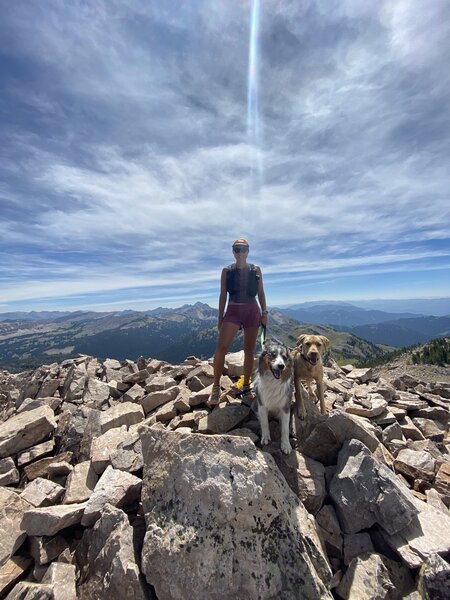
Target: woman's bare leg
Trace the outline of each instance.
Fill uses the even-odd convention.
[[[225,356],[235,337],[240,327],[234,323],[226,322],[222,322],[215,352],[214,359],[214,385],[218,385],[224,368]]]
[[[253,370],[255,350],[259,327],[249,327],[244,330],[244,386],[248,386],[250,381]]]

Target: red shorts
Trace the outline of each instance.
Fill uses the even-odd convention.
[[[228,304],[228,306],[223,319],[223,322],[229,322],[240,326],[241,329],[245,329],[249,327],[259,327],[261,319],[261,315],[259,307],[255,301],[251,303],[243,304]]]

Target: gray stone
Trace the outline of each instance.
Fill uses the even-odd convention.
[[[10,456],[6,458],[0,459],[0,486],[5,486],[13,484],[18,483],[19,479],[19,473],[16,467],[14,462]]]
[[[418,590],[421,595],[421,598],[433,600],[448,600],[450,597],[450,566],[442,557],[437,554],[433,554],[424,562],[420,570],[418,581]]]
[[[374,394],[370,394],[365,405],[364,405],[354,398],[349,400],[344,406],[344,410],[348,413],[371,418],[380,415],[385,411],[388,404],[386,400],[381,396]]]
[[[49,466],[56,462],[70,462],[72,458],[72,452],[65,452],[54,457],[50,457],[41,459],[35,462],[28,465],[24,468],[24,472],[28,480],[31,481],[39,477],[47,478],[49,475]]]
[[[127,428],[124,424],[122,427],[110,429],[105,433],[97,438],[94,439],[91,446],[91,460],[94,471],[99,475],[101,475],[109,464],[111,455],[117,448],[120,443],[126,439],[129,435]]]
[[[408,449],[404,449],[399,452],[394,462],[394,467],[396,471],[401,473],[405,476],[414,479],[423,479],[429,481],[433,480],[435,473],[435,460],[428,452]]]
[[[110,388],[108,384],[97,379],[92,377],[87,379],[87,387],[83,395],[83,401],[86,405],[91,406],[95,408],[100,408],[105,405],[107,405],[108,398],[110,397]]]
[[[51,584],[53,591],[53,600],[77,600],[76,583],[76,570],[75,565],[65,563],[55,562],[50,565],[41,582]]]
[[[52,561],[60,555],[68,546],[67,541],[59,534],[54,537],[40,537],[30,536],[30,554],[38,565],[43,565]]]
[[[441,511],[412,496],[412,500],[418,512],[408,526],[394,534],[390,535],[382,531],[384,538],[391,548],[396,551],[403,561],[409,568],[414,569],[420,567],[425,560],[433,554],[437,553],[444,556],[450,552],[450,537],[448,533],[450,530],[450,517]]]
[[[293,451],[287,456],[277,449],[272,455],[290,487],[303,503],[308,512],[315,514],[319,511],[323,504],[326,495],[325,476],[325,469],[323,465],[317,461],[301,454],[299,451]]]
[[[385,565],[381,556],[375,553],[367,553],[353,559],[349,567],[336,590],[337,594],[345,600],[386,600],[386,598],[395,598],[395,587],[391,580],[388,568]]]
[[[405,416],[399,423],[405,438],[414,441],[421,440],[425,439],[421,432],[412,421],[408,416]]]
[[[129,472],[131,473],[137,471],[143,467],[142,446],[138,432],[134,432],[130,431],[127,438],[123,441],[119,443],[116,450],[112,452],[110,458],[113,468]]]
[[[311,430],[301,442],[299,448],[303,453],[326,465],[335,464],[340,450],[344,441],[354,439],[361,441],[364,444],[373,452],[379,444],[379,441],[375,435],[365,427],[363,423],[355,416],[344,413],[338,410],[334,410],[327,416],[320,416],[310,423]]]
[[[397,421],[384,429],[382,433],[382,440],[384,445],[394,439],[401,440],[403,439],[403,433],[401,428]]]
[[[445,496],[450,500],[450,463],[443,463],[440,467],[436,475],[434,485],[436,490]]]
[[[125,383],[133,383],[133,384],[142,382],[146,380],[149,376],[150,374],[148,370],[144,368],[144,369],[138,371],[134,373],[132,373],[123,377],[122,381]]]
[[[105,433],[110,429],[120,427],[123,425],[130,426],[134,424],[139,423],[144,420],[144,413],[141,406],[130,402],[126,402],[119,404],[100,414],[100,421],[101,433]]]
[[[427,504],[442,511],[448,515],[448,510],[443,500],[441,495],[438,491],[432,488],[425,491]]]
[[[117,370],[119,370],[122,366],[119,360],[107,358],[103,363],[104,367],[108,369]]]
[[[145,390],[148,394],[149,393],[160,391],[176,386],[176,381],[172,378],[167,376],[161,375],[154,375],[146,381]]]
[[[329,504],[325,504],[316,515],[316,521],[329,558],[336,558],[341,560],[343,556],[343,538],[340,526],[334,507]]]
[[[29,509],[25,513],[22,520],[22,527],[29,536],[50,536],[54,535],[61,530],[72,525],[80,523],[86,503],[79,504],[61,505]]]
[[[53,451],[55,444],[54,438],[30,448],[18,454],[17,458],[17,462],[18,466],[22,466],[27,464]]]
[[[62,477],[66,477],[72,472],[73,468],[71,464],[66,461],[57,461],[51,463],[48,467],[48,477],[53,480],[58,479]]]
[[[338,468],[330,486],[330,494],[335,504],[336,510],[345,533],[356,533],[377,523],[388,532],[394,533],[406,527],[418,511],[409,492],[386,466],[378,462],[361,442],[354,440],[349,442],[345,442],[339,454]]]
[[[179,386],[175,386],[170,388],[162,390],[158,392],[151,392],[139,400],[144,410],[145,414],[147,414],[152,411],[166,403],[171,402],[177,397],[180,390]]]
[[[34,583],[27,581],[20,581],[7,596],[6,600],[55,600],[53,586],[49,584]]]
[[[207,433],[223,434],[238,426],[247,418],[250,413],[250,408],[241,404],[235,404],[233,405],[227,404],[225,405],[216,407],[209,415],[202,418],[198,424],[198,432]]]
[[[13,491],[4,487],[0,487],[0,521],[2,529],[0,537],[0,565],[2,565],[11,558],[14,553],[22,544],[26,537],[26,533],[21,524],[24,513],[30,508],[29,504]]]
[[[66,492],[64,498],[64,503],[66,504],[81,503],[88,499],[92,493],[98,480],[98,477],[94,470],[90,461],[84,461],[77,464],[69,476],[66,483]]]
[[[118,470],[108,466],[98,482],[92,494],[86,504],[82,521],[82,525],[91,527],[100,516],[103,508],[106,504],[111,504],[116,507],[120,508],[133,502],[139,498],[142,482],[139,478],[127,472]]]
[[[430,419],[416,417],[418,418],[413,418],[413,422],[416,426],[422,433],[425,438],[437,442],[443,442],[447,429],[446,425],[438,421],[434,421]]]
[[[123,402],[128,402],[135,403],[140,401],[145,395],[145,390],[141,385],[135,384],[127,391],[123,395]]]
[[[34,507],[43,507],[52,505],[58,502],[62,497],[65,491],[63,487],[58,484],[46,479],[38,477],[26,486],[20,495],[23,500],[24,500]]]
[[[357,381],[361,383],[367,383],[372,377],[374,371],[370,368],[353,368],[347,375],[348,379]]]
[[[314,523],[279,471],[270,455],[257,450],[250,440],[228,436],[183,435],[169,431],[142,429],[144,472],[143,506],[147,528],[142,555],[144,572],[148,582],[154,586],[158,600],[180,600],[186,598],[186,590],[196,589],[196,600],[215,600],[232,597],[239,598],[331,598],[327,588],[331,575],[319,541]]]
[[[403,391],[398,391],[389,406],[400,408],[402,408],[408,411],[412,411],[417,410],[429,407],[426,401],[421,399],[418,395],[409,392]]]
[[[8,457],[32,446],[42,441],[56,429],[56,423],[53,411],[46,404],[33,410],[16,415],[4,422],[0,424],[0,458]]]
[[[78,600],[103,600],[107,597],[111,600],[129,599],[138,600],[146,600],[148,597],[145,590],[146,586],[142,580],[135,560],[134,539],[134,532],[125,513],[121,510],[106,503],[100,516],[93,528],[85,531],[82,539],[76,549],[76,561],[79,566],[80,572],[78,584]]]
[[[362,554],[374,552],[374,547],[370,535],[364,532],[365,533],[358,533],[345,535],[343,543],[344,555],[344,563],[347,567],[351,563],[353,559]]]
[[[23,556],[14,556],[0,567],[0,597],[2,598],[12,589],[15,584],[25,573],[31,565],[32,561],[30,558]]]

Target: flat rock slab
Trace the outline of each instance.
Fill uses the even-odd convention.
[[[104,433],[110,429],[120,427],[125,424],[128,427],[134,424],[139,423],[144,420],[144,411],[140,405],[129,402],[123,402],[101,413],[100,420],[101,433]]]
[[[370,552],[354,558],[336,590],[340,597],[349,600],[384,600],[387,598],[394,598],[396,589],[390,577],[389,571],[383,561],[383,557],[375,553]]]
[[[434,554],[427,559],[423,564],[420,570],[418,581],[418,590],[422,598],[437,600],[448,600],[450,597],[450,565],[442,558],[438,554]]]
[[[354,440],[349,442],[345,442],[339,454],[337,470],[330,484],[330,494],[335,504],[336,510],[345,533],[356,533],[377,523],[388,532],[394,533],[403,529],[409,524],[418,511],[414,503],[414,498],[406,487],[401,484],[396,476],[385,465],[380,463],[361,442]]]
[[[20,581],[7,596],[7,600],[55,600],[54,589],[53,585],[49,584],[32,583],[27,581]]]
[[[148,582],[153,585],[159,600],[186,600],[186,590],[195,590],[196,600],[221,600],[225,598],[286,598],[331,599],[327,587],[332,573],[322,552],[315,524],[297,497],[290,489],[270,455],[257,450],[250,440],[228,436],[185,435],[165,430],[141,429],[144,461],[144,481],[142,499],[147,528],[142,555],[142,568]]]
[[[435,466],[436,462],[429,452],[409,449],[404,449],[399,452],[394,462],[394,469],[409,478],[416,479],[421,479],[429,481],[433,480],[435,473]]]
[[[70,462],[72,458],[72,452],[64,452],[56,456],[41,459],[28,465],[24,468],[24,472],[28,480],[31,481],[39,477],[48,477],[49,473],[49,468],[53,463],[57,462]]]
[[[87,526],[92,526],[100,516],[104,506],[108,503],[116,507],[120,507],[125,506],[139,498],[142,482],[139,478],[129,473],[115,469],[109,465],[98,482],[92,494],[87,502],[82,520],[82,525]]]
[[[59,531],[72,525],[80,523],[86,504],[85,502],[80,504],[62,505],[32,509],[25,512],[22,522],[22,527],[29,536],[49,536],[54,535]]]
[[[344,410],[348,413],[370,418],[380,415],[385,411],[388,404],[386,400],[382,397],[373,394],[369,396],[364,404],[356,402],[358,400],[351,400],[344,404]]]
[[[235,428],[239,425],[247,418],[250,413],[250,408],[241,404],[226,404],[226,405],[216,407],[209,415],[202,418],[198,424],[198,433],[204,433],[223,434]]]
[[[409,525],[394,535],[389,535],[385,532],[382,532],[385,539],[391,548],[395,550],[403,561],[409,568],[414,569],[420,567],[425,560],[434,554],[447,555],[450,551],[450,516],[439,510],[413,497],[413,501],[418,511],[417,515],[413,519]]]
[[[81,503],[88,499],[92,493],[98,480],[98,476],[95,472],[90,461],[84,461],[76,465],[70,474],[66,482],[66,492],[64,498],[64,503],[66,504]]]
[[[63,496],[65,489],[58,484],[50,480],[38,477],[28,484],[22,492],[20,497],[35,507],[43,507],[56,504]]]
[[[4,596],[24,574],[32,564],[32,560],[30,558],[22,556],[14,556],[3,565],[0,568],[0,597],[4,597]]]
[[[15,415],[6,421],[0,424],[0,458],[8,457],[37,444],[42,441],[56,429],[57,425],[55,419],[53,410],[48,405],[43,405],[35,409]]]
[[[0,487],[0,521],[1,525],[0,546],[0,565],[7,561],[22,544],[26,537],[26,533],[21,524],[24,513],[32,507],[15,492],[4,487]]]
[[[22,466],[27,464],[53,451],[55,444],[54,438],[32,447],[27,450],[22,452],[18,454],[17,458],[17,462],[18,466]]]

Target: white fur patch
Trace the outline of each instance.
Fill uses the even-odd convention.
[[[293,390],[291,377],[283,381],[282,379],[276,379],[272,374],[270,369],[263,374],[257,372],[255,379],[255,385],[259,399],[264,406],[271,412],[276,414],[283,410],[284,407],[289,406],[291,401]]]

